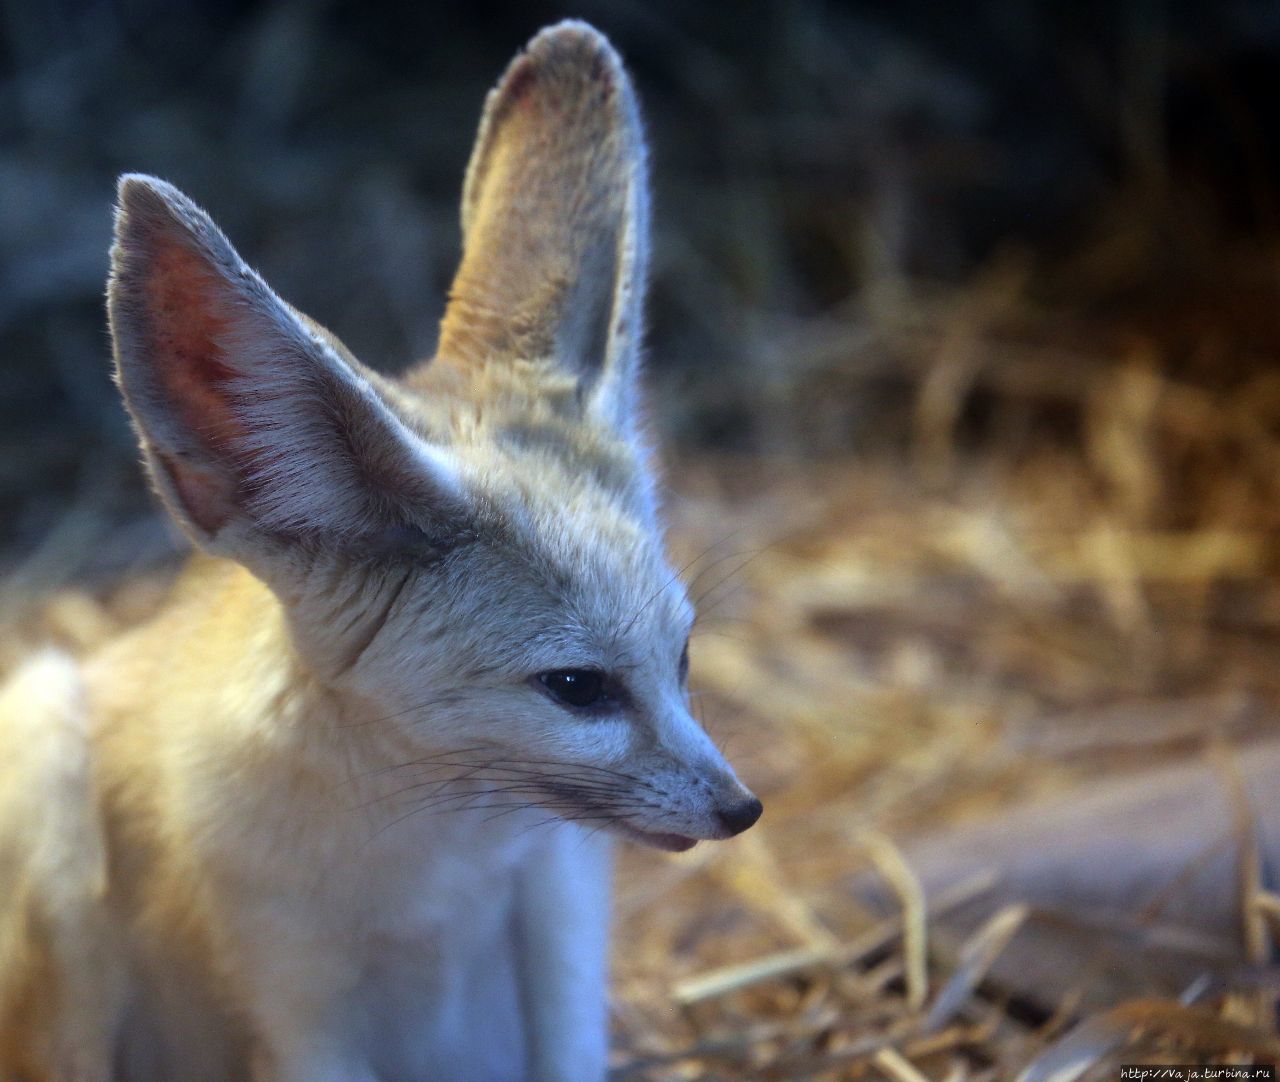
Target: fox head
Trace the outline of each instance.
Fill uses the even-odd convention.
[[[168,183],[135,174],[121,180],[108,300],[117,380],[137,430],[148,470],[169,511],[199,547],[239,562],[270,587],[283,607],[297,661],[363,724],[343,730],[354,741],[375,738],[437,780],[530,804],[668,849],[736,834],[756,821],[761,809],[689,713],[686,684],[692,608],[664,553],[646,455],[637,432],[637,369],[647,241],[647,198],[643,137],[631,84],[608,41],[585,24],[567,22],[543,32],[517,57],[488,100],[462,195],[463,252],[434,359],[393,381],[364,368],[335,337],[285,303],[245,264],[206,214]]]

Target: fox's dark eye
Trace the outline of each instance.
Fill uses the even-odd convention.
[[[584,669],[568,669],[540,673],[537,679],[551,696],[562,704],[576,708],[584,708],[601,705],[608,700],[605,675],[598,670]]]
[[[686,642],[679,661],[679,677],[682,684],[687,681],[690,666],[689,655],[689,644]]]

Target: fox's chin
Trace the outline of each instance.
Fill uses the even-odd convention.
[[[617,830],[623,837],[647,846],[668,852],[684,852],[693,848],[699,840],[680,834],[643,831],[627,823],[620,822],[615,825]]]

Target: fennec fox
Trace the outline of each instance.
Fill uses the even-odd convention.
[[[108,301],[118,377],[155,488],[201,551],[161,615],[80,664],[48,653],[18,672],[0,702],[0,1075],[7,1080],[275,1080],[327,1082],[602,1079],[605,1068],[608,836],[675,850],[740,833],[762,810],[689,714],[685,687],[691,608],[664,555],[635,401],[648,213],[643,141],[632,87],[609,43],[580,22],[539,33],[489,97],[463,193],[464,250],[434,360],[393,381],[362,367],[333,336],[279,299],[242,260],[206,215],[170,185],[141,175],[122,179]]]

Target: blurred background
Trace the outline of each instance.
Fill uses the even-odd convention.
[[[672,545],[702,606],[693,672],[706,723],[768,803],[766,819],[738,842],[671,859],[633,852],[622,863],[615,1014],[619,1078],[1049,1078],[1057,1055],[1109,1079],[1112,1062],[1276,1057],[1271,834],[1280,834],[1274,738],[1280,694],[1280,3],[1027,3],[603,0],[477,4],[119,0],[2,0],[0,26],[0,660],[6,667],[40,639],[85,651],[155,607],[182,547],[149,498],[110,375],[102,300],[116,174],[157,173],[195,197],[282,296],[335,331],[367,363],[391,372],[430,353],[459,246],[457,196],[485,91],[534,30],[567,14],[591,20],[615,41],[637,80],[651,135],[656,234],[648,337],[651,420],[667,459]]]

